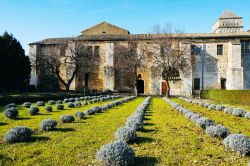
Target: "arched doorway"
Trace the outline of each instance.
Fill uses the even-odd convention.
[[[144,93],[144,80],[137,80],[137,89],[138,93]]]
[[[144,80],[142,80],[142,78],[141,74],[138,74],[138,79],[136,84],[137,86],[137,92],[140,93],[144,93]]]

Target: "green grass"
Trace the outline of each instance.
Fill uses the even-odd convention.
[[[0,119],[4,123],[8,123],[0,125],[0,138],[2,138],[5,132],[10,128],[17,125],[24,125],[32,128],[35,132],[35,136],[33,140],[26,143],[8,144],[2,141],[0,143],[1,148],[0,149],[0,165],[86,165],[91,164],[95,157],[96,150],[100,149],[100,146],[109,142],[114,139],[114,132],[120,127],[125,124],[127,117],[131,115],[142,102],[145,98],[139,98],[104,112],[89,116],[87,116],[85,120],[69,124],[65,124],[59,123],[56,131],[44,132],[38,131],[39,124],[43,119],[52,118],[56,119],[58,121],[61,115],[66,114],[73,114],[78,108],[61,111],[56,111],[50,114],[46,113],[43,109],[40,115],[31,117],[28,114],[26,109],[20,111],[20,117],[25,119],[11,120],[4,118],[1,113]],[[93,106],[92,104],[79,109],[83,111],[88,108]],[[103,103],[94,105],[103,105]],[[108,101],[107,103],[112,101]]]
[[[136,153],[137,158],[136,165],[247,165],[249,158],[245,157],[239,157],[235,152],[225,151],[224,147],[222,144],[222,140],[210,137],[206,135],[202,129],[195,126],[195,124],[187,119],[181,114],[171,109],[171,108],[163,99],[159,98],[154,98],[146,114],[145,129],[144,131],[138,132],[138,139],[135,143],[131,143]]]
[[[192,104],[184,101],[180,99],[171,99],[174,101],[181,104],[188,109],[192,111],[200,114],[215,121],[217,125],[223,125],[227,127],[231,132],[232,133],[236,134],[237,133],[242,133],[249,137],[250,137],[250,120],[247,119],[243,117],[236,117],[232,115],[229,115],[221,111],[211,110],[210,110],[207,108],[202,107],[198,105]]]
[[[41,132],[39,129],[39,123],[43,120],[51,117],[57,120],[64,114],[73,114],[78,108],[61,111],[56,111],[49,114],[42,110],[41,115],[30,117],[27,109],[20,108],[20,117],[24,119],[16,120],[10,120],[0,115],[1,122],[3,122],[0,126],[0,137],[2,138],[5,132],[10,128],[17,125],[24,125],[32,128],[35,132],[35,136],[30,142],[24,143],[10,144],[0,141],[0,165],[89,165],[96,162],[95,157],[96,152],[101,146],[110,142],[115,139],[114,135],[118,128],[124,125],[128,117],[132,114],[145,98],[138,98],[134,100],[104,112],[89,116],[84,121],[77,121],[71,124],[58,124],[57,130],[48,132]],[[198,127],[192,122],[184,117],[184,115],[174,110],[161,98],[153,98],[145,116],[144,131],[137,131],[138,139],[130,144],[136,154],[136,166],[159,165],[247,165],[249,157],[242,157],[231,151],[225,151],[224,146],[221,139],[212,138],[205,134],[204,130]],[[199,113],[216,118],[227,125],[231,124],[230,131],[239,130],[240,126],[244,124],[241,120],[235,117],[230,117],[233,119],[226,119],[222,114],[216,115],[213,111],[203,110],[197,106],[186,103],[178,99],[172,99],[199,112]],[[102,105],[109,102],[94,104],[79,108],[83,111],[94,105]],[[246,130],[243,125],[242,131]]]
[[[249,112],[250,112],[250,105],[248,105],[237,103],[239,104],[232,103],[228,102],[230,103],[224,103],[220,101],[217,100],[205,99],[203,100],[201,100],[209,103],[220,105],[224,105],[222,106],[228,107],[241,108]]]

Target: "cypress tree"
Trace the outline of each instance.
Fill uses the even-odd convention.
[[[30,78],[31,66],[29,59],[29,57],[25,56],[25,52],[20,43],[13,35],[6,32],[1,36],[0,37],[0,91],[20,91],[24,90],[28,87]]]

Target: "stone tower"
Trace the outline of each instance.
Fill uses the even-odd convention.
[[[243,30],[243,18],[237,15],[231,11],[227,10],[225,10],[215,23],[212,28],[212,33],[225,33],[242,32]]]

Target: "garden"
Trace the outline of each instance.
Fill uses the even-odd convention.
[[[28,101],[24,102],[20,105],[13,103],[5,105],[0,113],[0,165],[247,165],[250,159],[249,155],[250,151],[250,127],[249,111],[246,109],[225,105],[217,104],[211,101],[186,98],[137,97],[131,96],[108,95],[104,94],[93,96],[81,96],[66,98],[45,100],[41,100],[31,103]]]

